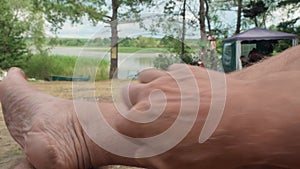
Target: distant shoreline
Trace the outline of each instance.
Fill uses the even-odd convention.
[[[163,53],[167,52],[167,49],[165,48],[149,48],[131,47],[118,47],[119,53],[134,53],[138,52],[139,53]],[[83,47],[77,46],[58,46],[50,47],[49,45],[50,51],[55,48],[58,49],[77,49],[90,51],[101,52],[110,52],[110,47],[99,47],[81,46]]]

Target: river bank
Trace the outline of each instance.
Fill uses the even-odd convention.
[[[129,79],[134,76],[139,72],[144,69],[155,66],[154,65],[154,59],[160,55],[158,54],[162,54],[167,52],[166,51],[162,52],[158,52],[158,51],[153,49],[153,53],[150,49],[144,48],[146,49],[137,50],[136,52],[128,53],[119,53],[118,66],[118,78],[121,79]],[[110,56],[109,49],[108,47],[106,53],[104,48],[101,48],[101,50],[97,48],[72,47],[55,47],[50,50],[50,54],[55,55],[75,56],[80,58],[81,57],[96,57],[100,59],[110,60]],[[80,59],[77,60],[80,61]]]

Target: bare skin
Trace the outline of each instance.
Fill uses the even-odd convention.
[[[187,137],[178,145],[170,151],[153,159],[152,165],[158,168],[208,168],[212,169],[225,168],[262,168],[266,169],[287,168],[299,168],[300,164],[298,158],[300,154],[300,138],[298,134],[300,125],[300,90],[300,61],[299,56],[300,50],[300,46],[287,51],[267,61],[239,72],[226,75],[227,88],[226,103],[222,119],[213,135],[205,143],[199,144],[198,139],[201,129],[206,118],[206,114],[211,101],[210,98],[209,78],[205,70],[191,67],[200,87],[201,104],[196,124]],[[162,89],[165,93],[170,94],[170,103],[173,100],[171,94],[174,89],[170,89],[174,80],[164,72],[152,69],[144,72],[140,77],[141,84],[133,85],[129,93],[134,106],[142,102],[140,98],[147,99],[148,93],[158,88]],[[137,124],[126,121],[120,125],[120,130],[128,135],[133,135],[138,134],[139,137],[146,137],[153,134],[152,132],[165,127],[170,120],[166,118],[161,124],[150,125],[146,124]],[[169,117],[178,112],[178,107],[170,108],[164,112]],[[178,66],[175,68],[171,68],[170,72],[181,68]],[[213,92],[220,93],[221,89],[216,88]],[[140,132],[138,132],[132,129],[138,127]]]
[[[271,59],[236,73],[225,75],[226,83],[226,97],[223,115],[221,121],[211,137],[203,143],[199,144],[199,136],[207,117],[212,101],[212,92],[221,93],[225,89],[218,85],[212,90],[211,76],[222,77],[216,72],[209,72],[203,68],[193,67],[188,67],[193,76],[181,76],[182,65],[175,65],[167,72],[150,69],[142,72],[139,78],[140,83],[129,86],[128,99],[125,92],[124,98],[128,110],[136,109],[143,111],[159,104],[162,98],[154,97],[154,102],[149,102],[149,94],[157,89],[163,91],[166,97],[167,103],[163,113],[158,119],[150,123],[137,123],[129,121],[119,115],[113,104],[109,103],[99,103],[102,112],[113,128],[126,135],[134,137],[147,137],[154,136],[168,129],[176,119],[180,109],[181,93],[179,84],[184,84],[184,87],[191,86],[195,79],[199,87],[197,91],[188,91],[185,93],[199,95],[200,99],[198,114],[195,124],[180,143],[168,151],[150,158],[127,158],[114,155],[104,150],[90,139],[79,123],[71,100],[66,100],[54,97],[37,90],[27,83],[21,70],[16,68],[10,70],[7,77],[0,85],[0,95],[5,121],[12,136],[23,148],[28,160],[22,163],[17,167],[26,169],[33,168],[39,169],[56,168],[72,169],[77,168],[88,168],[112,164],[120,164],[153,168],[204,168],[217,169],[221,168],[254,169],[265,168],[263,169],[299,168],[300,164],[298,158],[300,154],[300,135],[298,134],[300,126],[300,89],[300,61],[299,57],[300,47],[295,47]],[[195,107],[194,98],[187,97],[187,107]],[[145,115],[130,110],[128,116]],[[179,77],[176,82],[170,75],[175,74]],[[187,116],[184,120],[188,123],[194,121]],[[144,143],[142,147],[148,150],[151,146]],[[89,107],[89,102],[82,102],[82,106]],[[145,150],[137,148],[135,152],[140,152]],[[151,111],[147,113],[157,114]]]
[[[25,161],[16,167],[24,169],[30,168],[43,169],[54,169],[58,168],[67,169],[73,169],[78,168],[82,169],[115,163],[119,164],[140,166],[133,160],[129,161],[126,159],[111,155],[96,145],[86,136],[79,123],[75,112],[72,100],[68,100],[54,97],[36,89],[26,81],[24,73],[19,68],[10,68],[8,75],[0,85],[0,95],[5,122],[12,136],[16,141],[24,150],[28,161]],[[119,117],[115,112],[114,108],[103,103],[98,105],[107,111],[107,119],[113,126],[113,121]],[[90,103],[82,103],[85,105]]]

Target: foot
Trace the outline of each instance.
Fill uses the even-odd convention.
[[[12,136],[21,146],[24,150],[28,161],[37,169],[50,169],[61,168],[65,169],[86,168],[90,168],[91,164],[88,149],[85,143],[85,137],[74,112],[72,101],[56,98],[40,91],[31,86],[25,79],[24,72],[17,68],[10,69],[6,78],[0,84],[0,97],[5,121],[9,131]]]

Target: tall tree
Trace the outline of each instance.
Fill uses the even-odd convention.
[[[216,67],[211,63],[215,63],[215,50],[211,50],[210,55],[208,58],[207,47],[208,42],[207,35],[208,35],[212,36],[221,31],[214,27],[216,26],[214,24],[218,23],[218,18],[215,13],[217,8],[212,8],[214,3],[212,2],[214,1],[207,0],[189,1],[187,3],[185,8],[185,4],[182,0],[178,4],[182,5],[183,3],[183,9],[186,9],[189,13],[190,14],[192,14],[194,18],[189,20],[189,22],[187,22],[189,26],[191,25],[196,28],[199,28],[200,39],[199,58],[205,63],[210,63],[209,67],[212,66]],[[167,4],[165,8],[165,12],[167,8],[167,10],[166,14],[174,15],[174,12],[169,12],[176,10],[177,1],[173,0],[170,0]],[[210,11],[210,9],[213,9],[213,12]],[[197,9],[194,7],[197,6]],[[183,30],[185,30],[184,27]]]
[[[182,16],[182,28],[181,43],[181,59],[183,60],[185,57],[185,42],[186,26],[186,1],[188,0],[183,0]]]
[[[42,10],[46,16],[46,20],[52,24],[54,32],[55,31],[62,27],[66,20],[70,20],[74,23],[82,23],[82,18],[87,17],[92,23],[96,24],[100,22],[108,23],[111,28],[111,52],[110,78],[117,77],[113,74],[117,75],[116,71],[118,67],[118,20],[125,18],[132,17],[141,12],[142,6],[141,4],[150,4],[153,0],[141,0],[137,1],[131,0],[113,0],[109,1],[97,0],[80,0],[76,1],[62,0],[58,1],[44,0],[33,0],[36,5],[36,9]]]
[[[165,3],[164,10],[164,18],[161,20],[171,20],[177,22],[176,24],[171,23],[163,22],[163,24],[157,24],[157,27],[163,27],[170,35],[165,36],[163,39],[164,42],[166,39],[170,40],[175,36],[175,40],[172,40],[172,45],[168,45],[170,49],[171,48],[175,48],[171,51],[173,52],[182,60],[180,61],[188,64],[192,64],[192,59],[190,47],[188,47],[185,43],[186,32],[187,26],[187,21],[186,17],[187,9],[187,0],[169,0],[169,1]],[[172,28],[174,30],[173,33],[170,34]],[[181,23],[180,21],[178,22],[178,17],[180,17]],[[180,22],[180,26],[178,23]],[[175,35],[176,33],[179,35]]]
[[[198,17],[200,28],[200,32],[201,40],[200,38],[201,43],[200,52],[200,56],[202,60],[205,64],[207,63],[206,56],[206,45],[203,45],[207,43],[206,31],[205,22],[205,0],[199,0],[199,17]]]
[[[243,0],[237,0],[238,2],[237,6],[238,6],[237,14],[237,18],[236,27],[235,34],[239,34],[240,33],[241,25],[242,10],[243,6]]]

